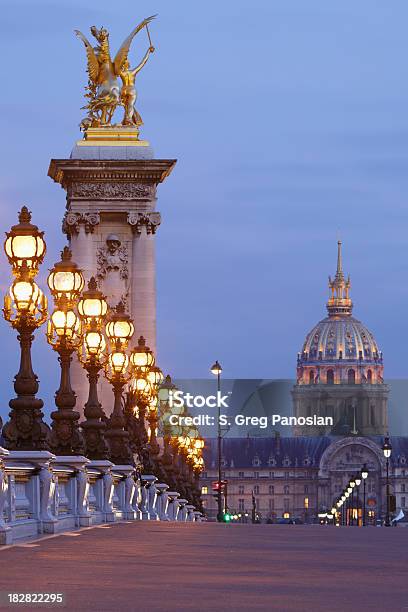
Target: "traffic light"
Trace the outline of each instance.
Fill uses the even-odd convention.
[[[228,523],[230,522],[232,517],[231,516],[228,512],[226,512],[223,517],[224,521],[224,522]]]

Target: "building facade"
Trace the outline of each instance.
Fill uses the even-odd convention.
[[[369,473],[366,483],[366,517],[368,522],[374,524],[379,519],[383,519],[386,511],[386,467],[382,449],[383,438],[377,437],[304,437],[282,438],[278,436],[272,438],[244,438],[224,439],[222,453],[222,478],[227,481],[227,506],[230,511],[241,514],[243,520],[251,520],[252,498],[254,494],[257,513],[262,521],[281,518],[298,518],[305,522],[315,522],[319,513],[329,511],[350,480],[366,463]],[[390,468],[390,493],[396,496],[397,513],[401,510],[405,513],[408,507],[408,438],[396,437],[390,439],[393,447]],[[216,439],[207,440],[204,458],[206,468],[201,477],[203,506],[209,519],[216,519],[217,504],[212,485],[218,480]],[[361,524],[363,509],[363,483],[355,494],[354,511]]]
[[[334,279],[329,278],[330,296],[327,304],[328,316],[317,324],[307,336],[297,360],[297,380],[292,390],[293,416],[306,418],[311,416],[332,417],[333,426],[314,426],[298,424],[294,429],[294,436],[284,438],[277,434],[272,438],[225,438],[222,445],[222,478],[226,480],[227,506],[230,511],[241,515],[241,520],[250,520],[254,498],[257,513],[262,520],[294,517],[306,522],[316,522],[319,513],[329,511],[348,483],[366,463],[369,473],[366,483],[366,519],[373,524],[379,519],[383,519],[386,511],[386,465],[382,449],[383,437],[387,431],[387,408],[388,388],[383,379],[383,357],[371,332],[359,321],[352,316],[352,302],[350,296],[350,279],[345,279],[342,266],[341,242],[338,242],[337,270]],[[396,497],[397,513],[408,508],[408,438],[391,438],[393,449],[390,462],[390,493]],[[217,481],[217,440],[207,440],[205,455],[205,471],[202,475],[202,498],[208,517],[214,520],[217,504],[212,485]],[[363,483],[354,497],[353,512],[361,524],[364,504]]]

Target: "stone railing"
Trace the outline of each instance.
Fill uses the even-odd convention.
[[[144,520],[198,522],[202,521],[202,515],[187,500],[179,499],[178,492],[169,492],[167,483],[158,483],[155,475],[143,475],[138,479],[135,469],[128,465],[115,465],[108,461],[93,461],[81,456],[56,456],[46,451],[8,451],[0,447],[0,544],[8,544],[40,534],[53,534],[102,523],[126,520]]]

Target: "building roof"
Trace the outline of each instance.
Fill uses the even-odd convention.
[[[328,316],[315,325],[307,335],[303,345],[302,350],[298,357],[298,366],[315,362],[319,364],[338,362],[353,362],[378,364],[382,363],[382,357],[373,334],[358,320],[352,317],[352,303],[349,293],[351,285],[349,277],[346,281],[342,267],[341,241],[338,241],[337,272],[333,280],[329,277],[330,296],[327,304]]]
[[[330,444],[338,441],[339,437],[330,436],[312,437],[284,437],[277,436],[269,438],[224,438],[222,444],[223,468],[228,469],[238,468],[249,469],[265,469],[302,467],[318,467],[323,453]],[[395,466],[402,467],[408,463],[408,437],[392,437],[390,440],[392,447],[391,461]],[[217,464],[217,438],[205,439],[204,456],[204,461],[207,469],[214,469]],[[367,437],[381,447],[384,439],[378,436]]]

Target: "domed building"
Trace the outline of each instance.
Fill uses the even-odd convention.
[[[353,305],[350,296],[350,278],[345,279],[342,266],[341,241],[338,245],[337,272],[333,280],[329,277],[330,296],[327,304],[328,316],[315,325],[306,337],[302,350],[298,355],[297,370],[297,382],[292,391],[294,413],[298,423],[294,431],[295,435],[337,435],[341,436],[354,435],[384,435],[387,430],[387,404],[388,388],[383,379],[383,358],[373,335],[361,322],[352,316]],[[308,418],[314,421],[319,420],[312,417],[322,417],[327,421],[331,421],[332,425],[314,425],[302,424]]]

